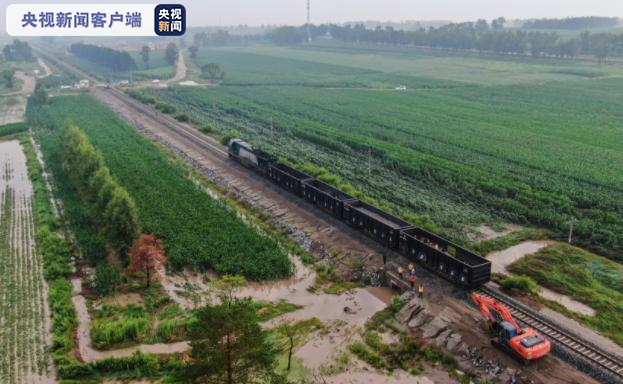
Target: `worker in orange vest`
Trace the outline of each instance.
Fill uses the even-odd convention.
[[[424,287],[421,283],[418,288],[418,294],[420,299],[423,299],[424,293]]]
[[[411,288],[413,291],[415,287],[415,283],[417,279],[417,278],[415,274],[411,274],[410,277],[410,282]]]

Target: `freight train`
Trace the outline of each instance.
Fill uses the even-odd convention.
[[[229,157],[266,177],[276,184],[339,220],[356,229],[391,250],[399,253],[407,259],[448,280],[461,288],[474,289],[489,281],[491,274],[491,263],[485,258],[430,232],[415,226],[376,207],[358,199],[332,186],[289,166],[278,162],[277,158],[239,139],[231,139],[228,146]]]

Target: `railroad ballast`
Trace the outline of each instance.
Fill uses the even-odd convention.
[[[265,176],[278,185],[365,234],[386,247],[401,254],[408,259],[461,287],[471,289],[478,287],[490,280],[491,264],[487,259],[445,239],[413,225],[378,208],[360,200],[336,188],[298,170],[278,162],[276,157],[258,149],[239,139],[231,139],[228,146],[228,153],[231,158]]]

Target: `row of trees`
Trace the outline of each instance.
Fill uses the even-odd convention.
[[[133,243],[138,237],[140,233],[140,227],[136,205],[126,190],[112,177],[108,168],[103,163],[101,155],[90,142],[86,134],[73,124],[66,122],[63,134],[63,156],[68,172],[82,199],[91,210],[94,221],[98,223],[106,239],[118,256],[124,258]]]
[[[115,71],[128,71],[136,68],[136,63],[129,53],[125,51],[120,51],[105,47],[81,43],[75,43],[70,46],[70,52],[76,56],[95,63]]]
[[[603,33],[593,34],[587,31],[574,38],[564,38],[554,32],[529,31],[504,29],[505,19],[499,18],[490,23],[485,20],[473,22],[447,24],[438,28],[421,29],[414,31],[396,30],[391,27],[368,29],[362,24],[341,26],[337,25],[310,26],[312,38],[328,35],[335,39],[347,42],[421,46],[451,49],[472,50],[509,54],[530,54],[534,56],[543,55],[572,58],[580,54],[591,55],[600,60],[615,56],[623,56],[623,34]],[[280,27],[270,32],[268,36],[273,43],[281,45],[290,45],[303,43],[307,38],[306,26],[299,27]]]
[[[585,30],[597,28],[613,28],[618,26],[620,22],[620,19],[613,17],[569,17],[571,18],[555,19],[539,19],[526,21],[521,27],[525,29],[547,29],[570,30]]]
[[[5,60],[10,61],[33,61],[35,58],[32,52],[32,49],[27,42],[24,42],[16,39],[10,44],[5,45],[2,51]]]

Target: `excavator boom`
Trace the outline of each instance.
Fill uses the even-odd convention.
[[[502,304],[492,298],[472,293],[471,298],[489,322],[491,329],[496,337],[491,341],[525,362],[541,358],[547,355],[550,351],[551,343],[532,328],[522,329],[514,319],[509,310]]]
[[[478,305],[480,310],[486,318],[492,322],[497,323],[504,321],[508,322],[514,326],[518,333],[521,333],[522,330],[514,319],[509,310],[505,306],[493,299],[488,297],[472,293],[472,300]]]

